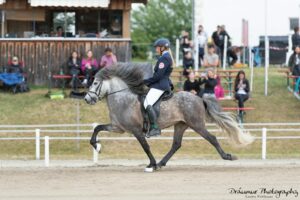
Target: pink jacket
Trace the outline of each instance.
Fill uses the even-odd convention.
[[[86,64],[87,64],[89,63],[92,67],[97,69],[99,68],[97,60],[94,58],[91,59],[86,58],[82,59],[81,69],[83,73],[86,69]]]

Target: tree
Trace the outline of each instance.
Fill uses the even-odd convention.
[[[150,47],[146,44],[152,44],[157,38],[164,37],[169,39],[171,43],[171,47],[174,47],[176,39],[179,37],[182,30],[186,30],[191,32],[192,20],[192,4],[191,0],[150,0],[146,6],[141,6],[136,10],[132,11],[132,32],[133,52],[133,56],[145,58],[147,49]],[[138,45],[142,43],[146,45]]]

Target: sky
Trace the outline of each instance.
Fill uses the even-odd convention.
[[[296,17],[300,16],[300,0],[194,0],[203,2],[202,15],[202,22],[207,33],[211,36],[212,32],[215,30],[217,25],[224,24],[228,32],[232,38],[232,43],[235,45],[241,45],[242,20],[243,18],[249,21],[249,41],[251,46],[254,46],[258,45],[260,36],[265,34],[265,1],[267,1],[267,29],[268,35],[287,35],[291,33],[289,29],[289,17]],[[133,8],[134,9],[139,5],[134,5]],[[199,11],[195,12],[199,14]]]

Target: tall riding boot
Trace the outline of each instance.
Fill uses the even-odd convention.
[[[161,130],[159,128],[157,124],[157,117],[155,112],[152,106],[148,105],[146,109],[149,119],[150,123],[150,129],[148,133],[147,132],[146,137],[148,137],[148,138],[153,136],[157,136],[161,134]]]

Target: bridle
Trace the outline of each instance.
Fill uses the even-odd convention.
[[[98,98],[98,100],[101,100],[100,96],[99,98],[100,93],[103,83],[103,81],[101,81],[101,82],[97,87],[95,90],[96,91],[90,91],[86,94],[89,95],[91,98],[91,95],[89,93],[95,94]],[[122,88],[124,89],[119,90],[106,94],[106,96],[112,95],[118,93],[129,89],[128,87],[126,88]]]

